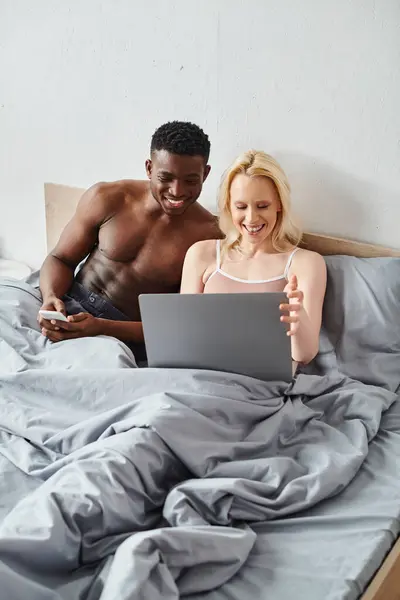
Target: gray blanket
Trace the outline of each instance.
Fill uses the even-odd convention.
[[[299,512],[341,491],[353,479],[368,453],[368,445],[378,431],[381,415],[396,398],[389,390],[361,384],[336,372],[322,376],[300,375],[288,386],[279,382],[266,383],[241,376],[209,371],[137,369],[133,355],[126,346],[113,338],[97,337],[52,344],[39,335],[36,319],[41,297],[28,284],[2,280],[0,284],[0,450],[4,460],[28,481],[13,497],[13,504],[4,507],[0,533],[0,600],[95,600],[171,599],[208,592],[224,584],[243,567],[256,541],[255,524]],[[10,485],[4,472],[0,489]],[[250,588],[246,600],[254,597]]]

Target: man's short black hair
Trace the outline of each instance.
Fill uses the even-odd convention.
[[[165,150],[173,154],[192,156],[202,156],[207,164],[210,152],[210,145],[209,138],[200,127],[190,122],[173,121],[162,125],[154,132],[151,141],[151,153],[161,150]]]

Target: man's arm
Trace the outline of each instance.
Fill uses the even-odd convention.
[[[46,258],[40,270],[40,288],[43,299],[43,308],[65,311],[61,298],[70,288],[73,281],[75,268],[92,250],[98,239],[98,232],[101,225],[111,216],[113,208],[113,200],[105,192],[106,184],[96,184],[85,192],[78,204],[75,214],[63,231],[55,248]],[[48,321],[41,319],[39,324],[51,326]]]
[[[44,328],[43,333],[53,342],[81,337],[103,335],[111,336],[125,342],[144,343],[142,323],[134,321],[116,321],[95,317],[88,313],[81,313],[74,315],[68,316],[68,322],[58,322],[59,330]],[[202,293],[204,289],[203,276],[208,265],[215,261],[215,240],[204,240],[196,243],[189,248],[185,257],[181,285],[181,293]]]
[[[129,342],[144,343],[143,329],[141,322],[124,321],[116,321],[95,317],[88,313],[81,313],[67,317],[69,321],[60,323],[60,329],[51,331],[46,329],[44,331],[44,335],[54,342],[82,337],[90,337],[100,335],[105,335],[115,337],[124,342]]]
[[[141,322],[114,321],[105,319],[99,319],[99,324],[100,334],[115,337],[124,342],[129,342],[144,343],[143,329]]]
[[[81,313],[74,315],[68,316],[68,322],[58,322],[59,330],[44,328],[43,333],[53,342],[80,337],[103,335],[115,337],[122,341],[140,343],[144,342],[142,323],[134,321],[117,321],[99,318],[86,313]],[[215,240],[196,242],[187,252],[184,263],[182,278],[181,293],[202,293],[204,288],[203,275],[207,265],[215,259],[212,255],[215,251]]]

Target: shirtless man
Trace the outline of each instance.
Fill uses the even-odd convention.
[[[60,311],[67,315],[69,322],[49,321],[39,316],[42,333],[54,342],[77,337],[109,335],[126,342],[141,359],[145,357],[138,297],[140,293],[164,293],[179,292],[184,257],[189,247],[197,241],[221,236],[214,216],[197,202],[210,169],[208,162],[210,147],[208,136],[195,124],[174,121],[161,126],[154,134],[151,141],[151,158],[146,161],[147,181],[126,180],[109,183],[97,183],[83,194],[74,216],[65,228],[55,248],[45,259],[40,272],[40,288],[43,299],[42,309]],[[88,258],[74,278],[75,269],[84,258]]]

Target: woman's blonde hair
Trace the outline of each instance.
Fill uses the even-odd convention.
[[[273,181],[278,193],[281,205],[281,210],[278,214],[276,223],[272,233],[272,246],[278,252],[284,252],[294,246],[298,245],[302,236],[301,230],[295,223],[291,214],[290,186],[286,176],[278,162],[271,156],[262,151],[251,150],[244,153],[237,158],[224,174],[220,185],[218,201],[219,213],[219,223],[221,231],[225,234],[225,239],[220,243],[224,253],[236,246],[240,243],[241,236],[235,227],[233,223],[230,205],[231,201],[230,194],[231,185],[235,175],[244,174],[250,177],[267,177]]]

